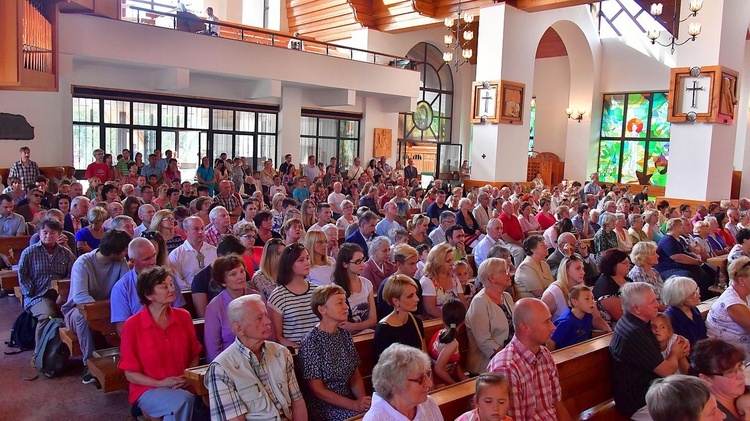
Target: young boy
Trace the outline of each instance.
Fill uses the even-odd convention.
[[[552,335],[548,348],[552,350],[570,346],[589,339],[592,337],[592,332],[593,312],[597,310],[593,294],[590,288],[584,285],[577,285],[569,291],[569,300],[571,308],[561,315],[555,322],[556,329]]]

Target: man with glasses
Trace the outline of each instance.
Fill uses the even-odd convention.
[[[550,267],[553,277],[557,278],[558,273],[561,261],[565,258],[574,255],[580,259],[584,264],[585,280],[591,280],[596,278],[599,274],[597,265],[589,251],[588,247],[585,243],[577,241],[576,237],[571,233],[567,232],[562,234],[558,237],[557,246],[554,251],[547,257],[547,262]]]
[[[200,270],[213,263],[217,257],[216,247],[204,242],[205,233],[203,221],[198,217],[187,217],[183,222],[183,226],[188,240],[172,251],[169,255],[169,262],[175,273],[175,281],[179,286],[181,290],[186,290],[190,289],[193,278]]]
[[[0,197],[0,237],[22,236],[26,234],[26,222],[24,217],[17,213],[13,212],[15,206],[12,197],[6,194],[2,194]]]
[[[294,366],[291,354],[287,348],[274,342],[268,341],[271,336],[271,322],[265,305],[258,294],[241,296],[230,303],[227,310],[228,320],[236,339],[231,345],[215,358],[206,372],[205,383],[208,389],[212,419],[243,419],[251,410],[253,417],[260,419],[298,420],[307,419],[307,409],[295,375]]]
[[[88,165],[85,174],[85,178],[89,179],[93,177],[97,177],[104,182],[110,179],[110,169],[108,165],[104,162],[104,151],[101,149],[94,149],[93,154],[95,161]]]
[[[549,310],[544,302],[535,298],[523,298],[517,302],[514,308],[512,320],[515,334],[509,343],[490,360],[487,371],[501,373],[508,379],[509,389],[513,390],[507,415],[513,419],[530,421],[569,420],[570,417],[563,403],[558,371],[550,352],[545,346],[555,329]]]
[[[689,356],[691,344],[680,335],[672,345],[666,360],[662,355],[659,344],[650,326],[651,321],[658,315],[659,304],[652,286],[643,282],[628,282],[619,289],[624,313],[616,325],[610,345],[610,351],[613,361],[612,371],[613,387],[613,395],[618,411],[632,420],[650,420],[645,399],[649,386],[653,380],[675,374],[679,368],[679,359]]]
[[[115,324],[118,334],[121,334],[125,320],[142,309],[143,305],[139,299],[136,286],[138,275],[143,271],[152,267],[156,266],[156,258],[157,252],[155,247],[148,239],[139,237],[132,240],[128,246],[128,256],[133,268],[124,275],[113,287],[110,298],[111,317],[111,323]],[[171,307],[181,307],[185,306],[185,301],[178,286],[175,284],[175,294],[176,298]]]
[[[359,228],[346,238],[345,243],[353,243],[359,245],[362,249],[365,256],[369,256],[369,245],[373,238],[377,236],[375,232],[378,220],[377,215],[371,211],[366,211],[360,218],[358,224]]]
[[[43,192],[35,186],[31,185],[27,197],[28,202],[22,206],[20,202],[16,212],[23,217],[27,223],[34,223],[36,214],[50,208],[43,205]]]

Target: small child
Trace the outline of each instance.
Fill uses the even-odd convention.
[[[742,395],[735,400],[735,405],[739,415],[740,415],[740,421],[750,421],[750,392]]]
[[[476,405],[476,408],[461,415],[454,421],[512,421],[512,419],[506,415],[510,405],[510,388],[507,380],[504,375],[497,373],[485,373],[477,377],[474,400]]]
[[[395,232],[394,237],[395,242],[394,242],[393,246],[400,244],[407,244],[408,242],[409,236],[409,232],[405,230],[401,229],[400,229]]]
[[[423,275],[423,273],[426,263],[427,257],[429,253],[430,248],[425,244],[421,244],[416,247],[418,254],[417,270],[414,276],[416,279],[420,279]]]
[[[434,363],[434,383],[442,385],[449,385],[468,378],[459,364],[460,355],[459,352],[459,344],[457,338],[457,327],[465,321],[466,311],[466,306],[460,301],[455,299],[451,299],[443,305],[441,311],[444,328],[436,332],[431,339],[428,346],[429,354]]]
[[[563,348],[569,346],[591,339],[592,335],[592,330],[593,314],[596,310],[596,306],[591,288],[584,285],[576,285],[570,290],[569,295],[570,308],[559,317],[555,322],[556,328],[547,347],[551,350]]]
[[[672,346],[678,339],[678,335],[675,334],[669,317],[663,313],[658,313],[656,317],[651,322],[651,329],[659,343],[661,352],[664,358],[668,358]],[[679,359],[679,373],[683,374],[687,374],[689,369],[689,363],[686,356]]]
[[[461,284],[463,288],[463,292],[467,300],[467,301],[471,300],[476,293],[476,287],[470,282],[470,278],[473,276],[473,272],[469,264],[465,261],[457,261],[454,265],[453,270],[453,274],[457,277]]]

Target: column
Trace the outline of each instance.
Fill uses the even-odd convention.
[[[301,89],[287,86],[283,86],[282,91],[281,104],[278,123],[279,129],[279,146],[278,148],[279,154],[274,162],[274,167],[277,168],[286,154],[291,154],[293,159],[292,162],[299,168],[300,162],[306,162],[306,160],[299,156],[300,150],[300,133],[302,98],[302,93]]]

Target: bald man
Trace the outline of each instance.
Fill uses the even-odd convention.
[[[566,257],[569,257],[574,254],[584,262],[585,275],[585,279],[589,285],[589,281],[594,282],[599,275],[598,269],[593,257],[589,252],[588,247],[585,242],[579,242],[572,233],[567,232],[562,234],[558,237],[557,246],[554,251],[547,257],[547,262],[550,267],[552,274],[556,279],[561,261]]]
[[[516,303],[512,316],[515,335],[508,345],[494,356],[487,367],[487,371],[502,373],[508,380],[511,390],[511,399],[508,414],[512,419],[531,421],[547,421],[551,420],[566,421],[571,418],[562,402],[562,395],[557,368],[548,349],[544,345],[550,340],[555,327],[551,320],[551,316],[547,307],[541,300],[534,298],[523,298]]]
[[[133,268],[124,275],[113,287],[110,298],[111,312],[111,323],[115,324],[118,334],[121,334],[122,327],[127,318],[137,313],[143,306],[139,298],[136,290],[136,286],[138,275],[143,271],[156,265],[156,261],[157,251],[152,243],[146,238],[139,237],[133,239],[128,245],[128,255],[132,264]],[[182,307],[186,304],[179,287],[175,282],[175,291],[176,299],[172,305],[174,307]]]

